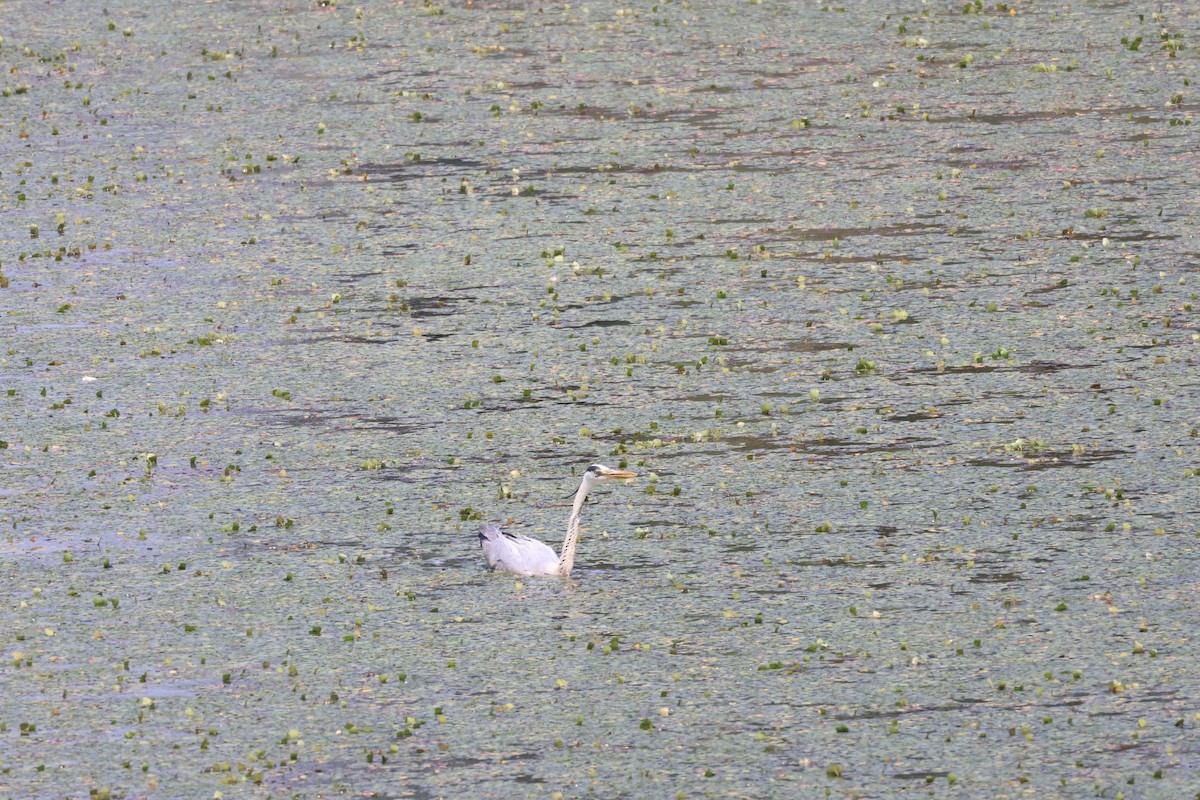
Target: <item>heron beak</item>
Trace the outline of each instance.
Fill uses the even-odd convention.
[[[600,474],[602,475],[599,476],[607,479],[628,479],[637,477],[637,473],[620,470],[610,470]]]

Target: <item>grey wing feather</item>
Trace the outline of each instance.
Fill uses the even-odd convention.
[[[529,537],[505,533],[495,524],[483,524],[478,535],[483,552],[490,568],[497,571],[508,572],[523,575],[547,575],[559,573],[559,556],[549,547],[540,541]]]

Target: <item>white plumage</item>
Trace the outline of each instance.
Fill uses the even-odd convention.
[[[578,538],[582,505],[595,483],[600,480],[634,478],[636,474],[628,471],[616,470],[597,464],[588,467],[575,497],[561,554],[557,554],[546,544],[530,537],[505,533],[495,524],[483,524],[478,535],[481,547],[490,568],[494,570],[528,576],[541,575],[568,576],[572,570]]]
[[[504,533],[496,524],[486,524],[481,527],[479,536],[484,555],[489,565],[493,570],[524,575],[559,575],[560,559],[554,550],[539,540],[525,536]]]

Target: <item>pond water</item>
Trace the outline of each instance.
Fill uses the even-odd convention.
[[[1197,400],[1196,9],[1185,3],[570,2],[16,3],[0,19],[0,797],[963,797],[1177,798],[1194,795],[1200,763],[1200,540]],[[487,573],[475,533],[482,520],[559,545],[581,471],[596,461],[640,476],[595,492],[570,580]]]

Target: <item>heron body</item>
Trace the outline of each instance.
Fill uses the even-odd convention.
[[[636,477],[635,473],[607,468],[602,465],[592,465],[585,471],[583,479],[575,496],[561,553],[557,554],[546,544],[530,537],[502,532],[498,526],[491,524],[482,525],[478,536],[486,561],[492,570],[528,576],[545,575],[569,576],[573,566],[578,538],[582,506],[592,488],[598,481]]]
[[[539,540],[525,536],[505,533],[496,525],[487,524],[482,526],[479,535],[480,543],[489,566],[496,571],[509,572],[524,575],[560,575],[560,557],[554,550]]]

